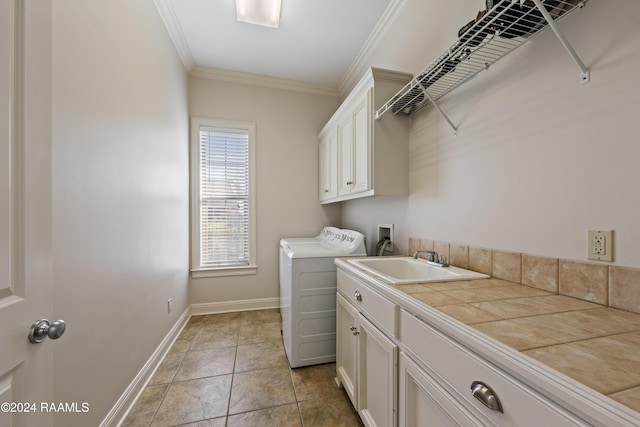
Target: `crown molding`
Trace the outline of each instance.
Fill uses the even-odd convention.
[[[369,68],[368,62],[373,53],[379,46],[382,40],[396,22],[411,0],[392,0],[375,27],[344,76],[338,88],[340,94],[345,95],[349,88],[355,85],[361,77],[365,69]]]
[[[392,0],[344,76],[338,88],[325,87],[292,80],[206,67],[196,65],[172,6],[172,0],[153,0],[155,6],[180,57],[187,72],[193,77],[258,86],[307,93],[338,97],[344,94],[359,81],[365,69],[369,67],[368,61],[381,42],[384,37],[390,30],[411,0]]]
[[[200,66],[195,66],[189,73],[190,77],[214,80],[233,83],[257,86],[290,91],[337,97],[340,95],[337,89],[306,83],[294,80],[273,77],[255,74],[219,69]]]
[[[195,66],[194,60],[172,6],[171,0],[154,0],[154,4],[180,57],[187,72],[191,72]]]

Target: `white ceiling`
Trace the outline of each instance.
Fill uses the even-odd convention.
[[[376,32],[380,31],[398,0],[282,0],[281,21],[278,29],[258,26],[236,21],[235,0],[154,0],[158,9],[187,69],[203,67],[256,74],[297,81],[328,88],[339,88],[357,59]]]

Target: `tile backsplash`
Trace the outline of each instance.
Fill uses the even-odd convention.
[[[419,250],[434,250],[441,255],[446,255],[451,265],[491,275],[493,277],[611,307],[633,312],[640,313],[640,269],[546,257],[520,253],[417,238],[409,238],[409,256]]]

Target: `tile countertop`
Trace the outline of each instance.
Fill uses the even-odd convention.
[[[628,312],[498,279],[490,278],[470,281],[440,282],[400,285],[388,285],[485,334],[529,356],[640,413],[640,314]]]

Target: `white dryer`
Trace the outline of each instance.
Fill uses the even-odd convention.
[[[318,236],[307,238],[283,238],[280,242],[280,307],[282,319],[282,330],[285,350],[291,368],[334,362],[336,347],[336,269],[334,257],[366,256],[363,234],[356,231],[339,229],[334,227],[325,227]]]

